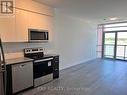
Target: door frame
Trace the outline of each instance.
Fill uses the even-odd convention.
[[[108,32],[103,32],[102,36],[103,34],[102,38],[103,37],[102,41],[103,39],[102,44],[102,58],[106,58],[108,57],[105,57],[104,53],[105,49],[105,34],[108,33],[115,33],[115,39],[114,50],[114,54],[113,58],[108,58],[109,59],[116,59],[116,55],[117,47],[117,32],[115,31],[112,31]]]
[[[127,32],[127,31],[123,30],[125,31],[106,31],[108,32],[104,31],[106,32],[103,31],[102,36],[102,58],[110,59],[117,60],[125,60],[123,59],[118,59],[116,58],[117,50],[117,44],[118,32]],[[109,58],[105,57],[104,52],[105,48],[104,44],[105,46],[104,42],[105,44],[105,34],[108,33],[115,33],[115,39],[114,52],[114,57],[113,58]],[[125,52],[125,51],[124,50],[124,52]]]

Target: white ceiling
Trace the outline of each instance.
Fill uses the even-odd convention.
[[[90,19],[95,20],[101,20],[106,19],[112,17],[117,17],[121,19],[127,19],[127,11],[126,13],[127,7],[127,0],[34,0],[51,6],[53,6],[51,7],[62,9],[60,10],[68,14],[82,18]]]

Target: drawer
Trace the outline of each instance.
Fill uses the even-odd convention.
[[[40,85],[44,84],[53,80],[53,73],[51,74],[49,74],[39,78],[34,79],[34,87],[40,86]]]

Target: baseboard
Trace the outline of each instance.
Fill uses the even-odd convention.
[[[94,58],[86,59],[82,61],[77,62],[73,64],[69,65],[65,67],[60,68],[60,70],[62,70],[75,66],[80,64],[87,63],[88,62],[96,59],[96,57]]]

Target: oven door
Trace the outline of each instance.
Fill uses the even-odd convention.
[[[34,65],[33,69],[34,73],[34,79],[36,79],[44,76],[49,74],[53,73],[53,61],[52,63],[53,58],[46,58],[48,59],[36,60],[34,61]]]

